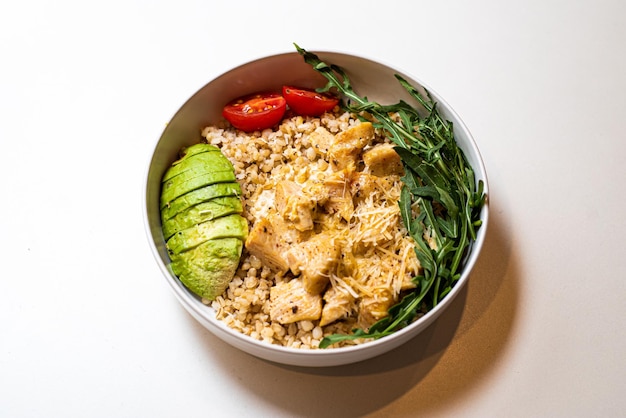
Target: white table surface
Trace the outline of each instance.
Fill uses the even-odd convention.
[[[259,2],[160,1],[56,2],[38,0],[0,5],[0,253],[0,417],[293,417],[416,417],[581,417],[626,415],[626,245],[626,138],[623,121],[626,114],[626,2],[619,0],[480,2],[449,1]],[[292,51],[292,41],[310,50],[335,50],[378,58],[427,82],[457,110],[477,140],[489,173],[491,218],[484,250],[467,286],[448,311],[421,335],[395,351],[365,363],[326,369],[307,369],[271,364],[230,348],[196,323],[176,301],[149,251],[141,213],[141,192],[148,157],[166,122],[186,99],[209,80],[236,65],[264,55]]]

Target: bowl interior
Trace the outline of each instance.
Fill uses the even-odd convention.
[[[388,337],[353,347],[319,350],[303,350],[274,346],[254,340],[231,329],[215,318],[215,311],[204,304],[183,286],[167,267],[169,261],[162,233],[159,208],[160,184],[164,172],[176,158],[180,149],[200,141],[202,128],[220,121],[222,108],[228,101],[243,95],[265,90],[279,90],[285,84],[312,88],[324,86],[327,80],[306,64],[297,52],[271,56],[246,63],[227,72],[211,81],[194,94],[179,110],[167,125],[156,145],[148,165],[145,187],[144,219],[149,243],[161,270],[180,302],[197,320],[221,339],[248,353],[270,361],[299,366],[331,366],[350,363],[367,359],[393,349],[414,336],[430,324],[453,299],[465,283],[481,249],[487,225],[488,205],[484,206],[481,216],[483,224],[464,266],[461,278],[448,296],[426,315],[404,329]],[[415,87],[427,89],[435,101],[442,116],[453,123],[456,139],[475,171],[477,181],[482,179],[487,193],[487,178],[484,166],[477,147],[469,131],[451,107],[428,86],[411,76],[381,63],[365,58],[337,52],[314,52],[325,62],[339,65],[347,73],[356,92],[382,104],[391,104],[401,99],[415,103],[396,80],[393,74],[400,74]]]

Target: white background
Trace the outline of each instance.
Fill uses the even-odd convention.
[[[0,246],[0,417],[178,417],[243,416],[266,417],[448,416],[463,417],[557,417],[624,416],[626,409],[625,252],[626,220],[626,140],[623,129],[626,110],[626,3],[620,0],[444,1],[277,2],[141,1],[5,1],[0,8]],[[335,50],[377,58],[427,82],[455,108],[471,130],[481,150],[490,180],[491,221],[484,250],[466,287],[444,315],[416,339],[390,353],[364,363],[328,369],[305,369],[271,364],[230,348],[196,323],[176,301],[150,253],[141,215],[143,177],[150,154],[167,121],[185,100],[209,80],[236,65],[269,54],[293,51],[292,41],[309,50]]]

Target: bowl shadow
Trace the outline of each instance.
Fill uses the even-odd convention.
[[[481,255],[474,267],[469,281],[448,308],[433,324],[407,343],[389,352],[369,360],[344,366],[321,368],[308,368],[283,365],[261,360],[242,352],[234,353],[232,348],[208,332],[189,315],[190,320],[198,329],[199,337],[218,364],[227,369],[224,374],[231,376],[253,396],[290,416],[354,417],[368,415],[393,416],[412,416],[444,411],[476,390],[504,356],[515,322],[519,299],[520,275],[506,224],[491,201],[489,226]],[[238,363],[233,365],[235,355]]]

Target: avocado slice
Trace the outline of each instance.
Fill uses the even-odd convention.
[[[224,156],[218,148],[212,150],[187,156],[180,160],[177,165],[172,165],[165,173],[162,180],[163,183],[183,173],[191,174],[194,172],[197,174],[208,171],[215,171],[234,170],[232,163]]]
[[[233,170],[225,170],[223,171],[211,171],[203,173],[204,174],[194,176],[183,173],[169,180],[163,184],[161,194],[161,208],[163,208],[176,198],[198,188],[216,183],[224,183],[237,181]]]
[[[239,214],[232,214],[204,222],[178,232],[168,239],[166,246],[171,256],[175,255],[194,248],[207,241],[223,238],[240,238],[243,242],[247,238],[248,230],[247,220]]]
[[[197,154],[213,151],[222,151],[218,147],[207,143],[197,143],[182,149],[179,154],[179,159],[173,162],[172,165],[174,166],[179,164],[187,158]]]
[[[237,270],[244,242],[238,238],[223,238],[205,242],[190,250],[174,256],[170,265],[172,271],[188,289],[197,295],[208,300],[213,300],[224,292]]]
[[[202,162],[193,164],[174,176],[162,179],[162,185],[169,182],[176,183],[185,181],[190,178],[197,177],[206,173],[224,171],[234,171],[232,166],[228,160],[217,162],[213,161],[203,164]],[[190,158],[192,161],[195,157]],[[210,153],[200,154],[205,155]]]
[[[243,205],[241,199],[237,196],[215,198],[192,206],[176,215],[172,218],[165,221],[162,226],[164,237],[166,240],[176,233],[193,226],[220,217],[236,213],[241,214],[243,210]]]
[[[242,191],[240,185],[235,182],[230,182],[226,183],[217,183],[194,190],[179,197],[168,203],[168,205],[161,209],[161,217],[163,222],[173,217],[177,214],[197,204],[217,197],[236,196],[241,196]]]

